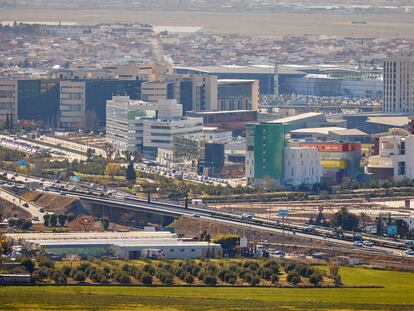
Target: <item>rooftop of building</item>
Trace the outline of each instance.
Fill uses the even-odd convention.
[[[286,64],[282,64],[276,67],[279,74],[305,74],[311,72],[348,72],[360,73],[367,72],[380,72],[382,68],[368,68],[351,66],[330,64],[306,65]],[[202,66],[180,67],[174,67],[174,69],[183,70],[192,70],[207,73],[235,73],[258,74],[275,74],[275,65],[252,65],[248,66],[230,65],[220,65],[218,66]]]
[[[331,131],[333,133],[339,136],[368,136],[368,134],[358,129],[340,129]]]
[[[377,124],[387,125],[390,126],[403,127],[409,124],[409,117],[405,116],[391,116],[387,117],[379,116],[371,116],[370,118],[369,116],[367,122]]]
[[[82,232],[60,233],[41,233],[43,232],[35,233],[14,233],[6,234],[6,236],[15,240],[20,240],[18,239],[27,240],[71,240],[94,239],[126,239],[149,238],[172,237],[176,237],[175,233],[164,231],[152,232],[154,231],[129,231],[127,232]]]
[[[218,85],[223,85],[240,84],[250,84],[258,80],[250,79],[218,79],[217,81]]]
[[[327,135],[331,132],[341,131],[346,130],[346,128],[338,127],[320,127],[316,128],[308,128],[293,130],[290,132],[293,134],[320,134]]]
[[[267,122],[270,123],[289,123],[293,122],[298,121],[309,118],[322,117],[325,115],[323,113],[311,112],[307,112],[309,113],[305,113],[293,116],[282,118]]]
[[[216,114],[214,115],[223,114],[229,114],[248,113],[257,113],[256,111],[248,110],[226,110],[222,111],[187,111],[187,113],[195,114],[200,115],[207,115]]]

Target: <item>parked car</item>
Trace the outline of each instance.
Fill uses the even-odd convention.
[[[355,241],[354,243],[353,241],[353,246],[362,247],[365,245],[360,241]]]
[[[25,203],[22,204],[23,207],[28,208],[29,208],[29,204],[25,202]]]

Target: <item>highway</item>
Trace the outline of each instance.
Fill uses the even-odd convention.
[[[44,213],[39,212],[39,207],[33,203],[25,200],[9,191],[3,186],[0,190],[0,198],[13,204],[25,210],[31,214],[33,223],[39,223],[43,221],[43,217]],[[34,220],[33,216],[34,217],[38,217],[39,220]],[[23,206],[25,203],[27,207]]]
[[[400,256],[403,255],[404,248],[399,247],[398,243],[377,237],[371,241],[377,244],[372,247],[354,247],[351,233],[347,233],[344,237],[340,237],[333,234],[327,229],[319,231],[319,229],[313,232],[303,232],[304,226],[288,224],[282,225],[261,218],[243,219],[241,215],[228,212],[219,211],[215,209],[201,208],[190,206],[186,208],[180,204],[163,202],[153,200],[149,203],[145,200],[134,197],[124,192],[115,189],[112,196],[105,195],[101,192],[99,195],[96,189],[81,184],[80,190],[84,192],[54,189],[50,189],[49,192],[62,195],[70,195],[81,199],[103,204],[114,204],[127,209],[145,210],[162,214],[168,214],[174,217],[186,216],[189,217],[198,217],[219,223],[236,225],[250,229],[262,230],[274,233],[283,234],[294,234],[299,237],[322,241],[333,243],[344,246],[351,247],[358,250],[391,254]],[[34,182],[52,185],[53,181],[41,179],[36,177],[22,175],[16,176],[11,172],[5,172],[8,178],[12,178],[16,181],[21,182]],[[10,192],[6,197],[12,199]],[[36,207],[31,206],[30,210]]]

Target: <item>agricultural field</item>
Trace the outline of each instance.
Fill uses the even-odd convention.
[[[413,273],[364,269],[360,268],[341,268],[342,282],[348,286],[364,286],[375,285],[379,288],[282,288],[238,287],[142,287],[104,286],[44,286],[0,287],[0,310],[149,310],[296,310],[414,310],[414,297],[412,293],[414,289]]]

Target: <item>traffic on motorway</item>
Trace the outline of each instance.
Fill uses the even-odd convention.
[[[120,203],[131,205],[135,204],[149,208],[160,208],[196,218],[204,217],[218,220],[235,222],[241,224],[258,226],[262,228],[269,228],[309,237],[316,237],[324,240],[329,239],[333,242],[337,241],[346,242],[351,246],[371,249],[375,247],[390,251],[397,250],[411,256],[411,246],[401,240],[395,241],[379,237],[367,239],[367,235],[356,234],[352,232],[346,232],[317,227],[312,225],[301,225],[297,224],[276,222],[266,219],[258,218],[246,213],[239,214],[232,212],[225,212],[209,208],[205,205],[192,204],[193,202],[183,205],[178,204],[175,202],[168,202],[156,200],[150,196],[146,199],[139,198],[128,193],[115,188],[110,188],[93,184],[64,182],[57,180],[46,180],[42,178],[21,175],[11,172],[3,171],[1,176],[3,180],[1,185],[15,191],[20,191],[26,189],[25,184],[35,185],[37,190],[45,192],[52,192],[63,196],[70,195],[93,199],[104,200],[109,200]]]

